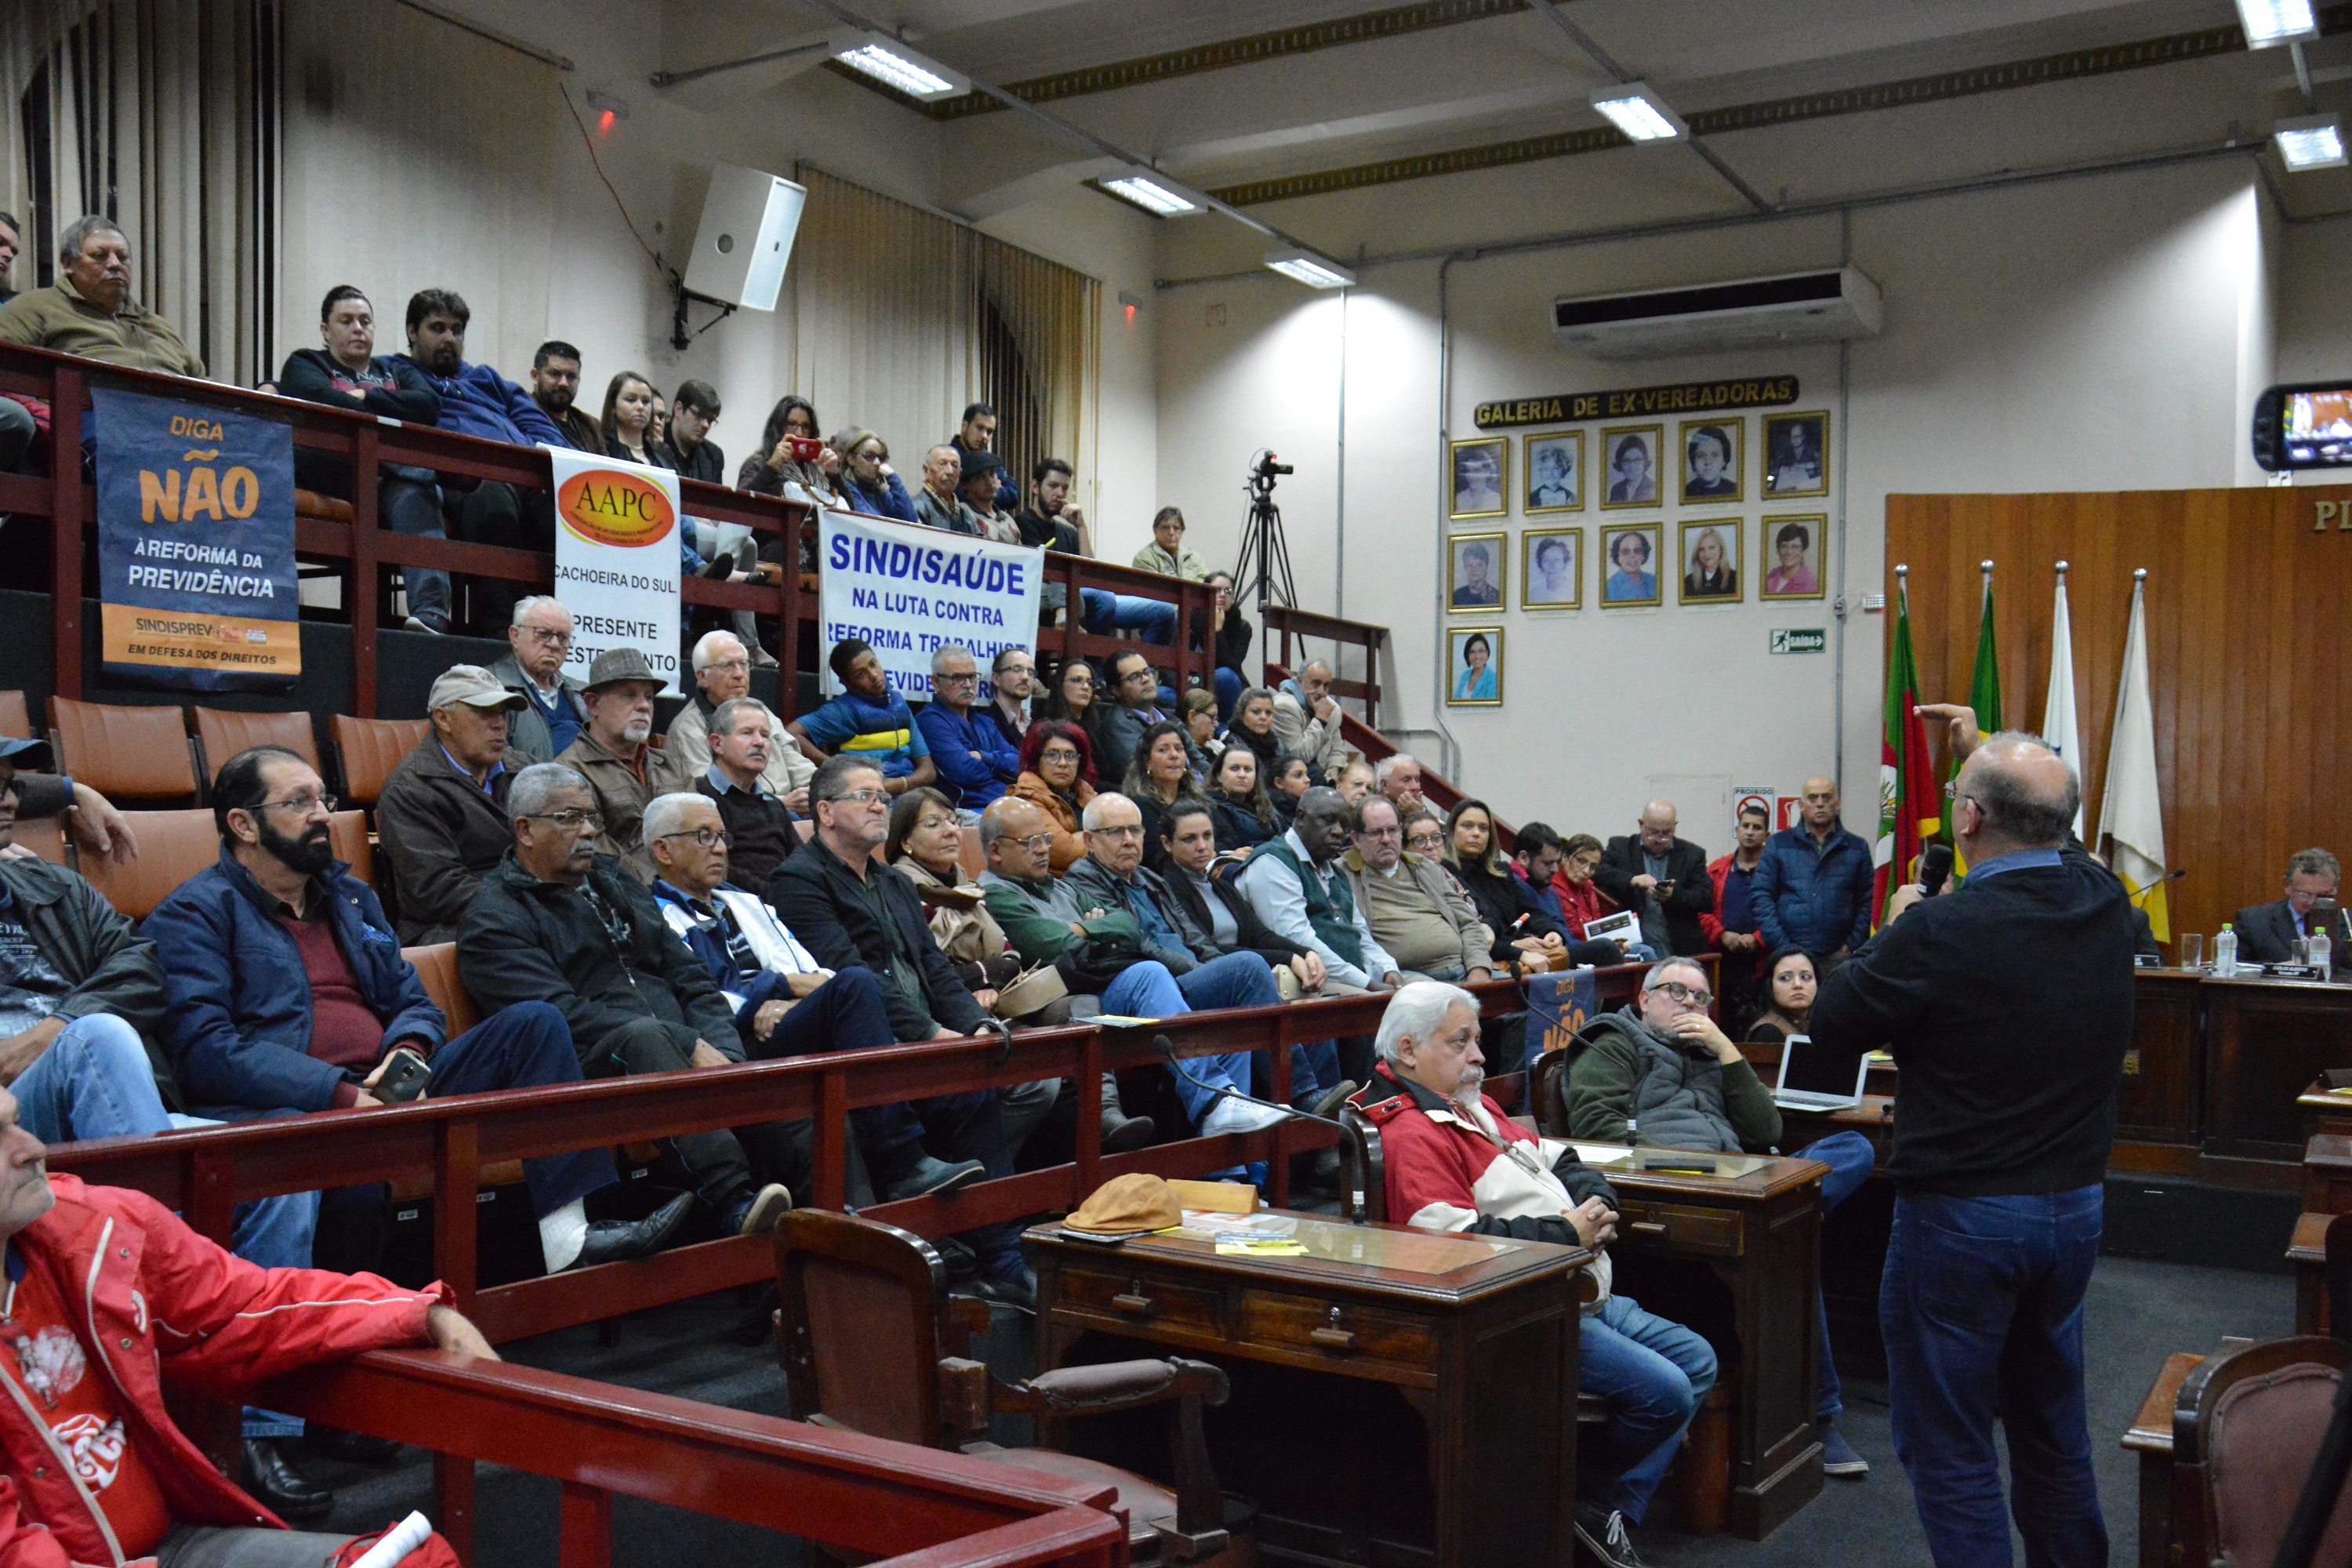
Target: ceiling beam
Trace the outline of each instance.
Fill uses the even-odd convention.
[[[1876,84],[1682,113],[1693,138],[1941,101],[2179,63],[2245,51],[2243,34],[2235,24]],[[1229,184],[1208,192],[1221,202],[1244,206],[1631,146],[1633,142],[1611,126],[1438,151],[1360,164]],[[2327,6],[2320,14],[2322,31],[2328,34],[2352,32],[2352,3]]]

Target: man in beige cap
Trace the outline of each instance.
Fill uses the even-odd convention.
[[[486,668],[458,664],[437,677],[426,699],[431,731],[389,773],[378,801],[379,853],[390,862],[399,901],[398,933],[404,945],[420,945],[450,941],[483,876],[496,866],[513,837],[505,804],[512,775],[530,762],[509,743],[509,715],[526,703]]]
[[[642,651],[630,647],[608,648],[595,657],[584,691],[589,721],[578,737],[553,760],[581,773],[594,792],[604,824],[596,851],[619,858],[640,880],[650,886],[655,872],[643,843],[641,824],[645,806],[656,795],[691,788],[691,779],[678,777],[652,735],[656,697],[664,684]]]

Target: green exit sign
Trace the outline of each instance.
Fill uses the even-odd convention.
[[[1769,652],[1773,654],[1811,654],[1824,651],[1827,645],[1827,632],[1822,628],[1776,628],[1769,631]]]

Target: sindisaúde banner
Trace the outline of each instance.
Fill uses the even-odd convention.
[[[982,678],[982,701],[993,699],[987,677],[997,653],[1010,647],[1034,652],[1044,551],[829,509],[822,514],[821,655],[848,637],[862,638],[875,648],[894,693],[915,701],[931,695],[931,657],[942,646],[959,645],[971,651]],[[836,693],[841,687],[826,667],[823,689]]]
[[[95,389],[101,668],[110,678],[138,684],[207,691],[289,689],[301,673],[295,549],[291,426],[187,401],[110,389]]]
[[[550,447],[557,522],[554,594],[572,615],[575,633],[565,671],[585,681],[597,654],[614,647],[637,647],[665,681],[664,694],[677,695],[680,638],[680,499],[675,473],[576,450]]]

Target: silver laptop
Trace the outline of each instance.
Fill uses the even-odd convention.
[[[1781,1108],[1817,1112],[1833,1111],[1857,1106],[1863,1098],[1869,1063],[1866,1053],[1850,1055],[1816,1047],[1807,1035],[1789,1036],[1783,1048],[1773,1094],[1774,1103]]]

